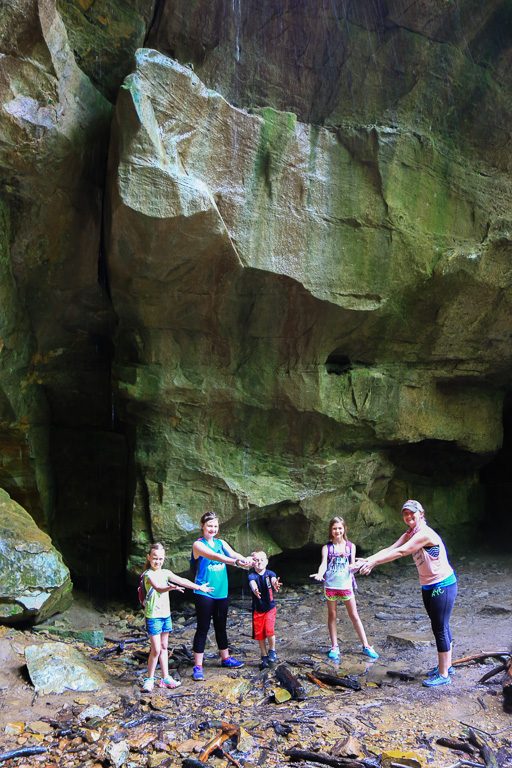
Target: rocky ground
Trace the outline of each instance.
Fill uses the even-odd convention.
[[[503,672],[480,685],[479,679],[501,662],[496,658],[460,663],[450,685],[431,690],[421,686],[425,671],[435,663],[435,650],[423,609],[414,566],[359,577],[358,608],[371,641],[381,655],[373,664],[362,656],[355,633],[342,608],[339,632],[342,654],[339,667],[327,659],[329,643],[320,584],[310,583],[281,590],[276,629],[279,662],[287,663],[306,691],[305,701],[289,700],[277,705],[274,694],[280,692],[274,669],[260,671],[257,644],[251,640],[250,605],[247,595],[233,593],[230,621],[231,651],[246,662],[240,671],[221,670],[214,645],[207,649],[204,683],[193,682],[187,655],[194,632],[194,614],[190,603],[183,603],[174,609],[175,630],[171,638],[178,662],[174,674],[181,677],[182,687],[171,691],[157,688],[151,696],[139,690],[146,666],[136,655],[148,650],[147,640],[119,645],[123,639],[135,639],[143,625],[140,610],[118,604],[100,605],[78,595],[70,611],[54,618],[53,627],[44,632],[1,628],[0,647],[0,760],[3,765],[122,766],[176,766],[197,754],[218,732],[221,721],[243,727],[240,737],[223,745],[240,766],[279,765],[289,761],[284,751],[297,748],[332,756],[347,754],[369,764],[429,765],[433,768],[448,768],[463,760],[482,765],[481,751],[458,752],[435,743],[440,737],[466,742],[470,728],[486,741],[492,753],[486,764],[512,767],[512,718],[503,709]],[[452,620],[455,660],[483,652],[512,652],[512,558],[467,558],[454,563],[459,577],[459,593]],[[25,667],[25,647],[51,641],[70,642],[99,667],[104,681],[100,691],[37,695]],[[354,676],[362,689],[322,688],[306,676],[319,671]],[[60,634],[69,628],[102,630],[108,643],[97,650]],[[36,752],[7,760],[4,755],[12,749]],[[212,755],[207,762],[226,766],[226,758]],[[415,753],[407,759],[392,750]]]

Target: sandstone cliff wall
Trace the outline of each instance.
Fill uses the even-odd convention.
[[[453,548],[473,543],[486,506],[487,486],[505,489],[499,460],[482,479],[479,472],[501,451],[503,401],[510,389],[511,354],[510,331],[511,272],[510,9],[507,2],[300,2],[145,2],[13,0],[3,11],[0,92],[1,219],[0,484],[52,535],[79,584],[96,588],[122,583],[124,561],[135,572],[151,537],[165,540],[175,569],[185,569],[201,512],[214,507],[232,543],[244,552],[258,544],[273,554],[320,545],[330,516],[342,513],[358,546],[368,552],[400,529],[398,510],[405,497],[417,496]]]

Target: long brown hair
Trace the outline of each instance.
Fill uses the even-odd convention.
[[[332,541],[332,530],[333,526],[337,523],[343,525],[344,529],[343,534],[343,538],[346,543],[347,539],[346,524],[343,518],[338,516],[334,516],[330,521],[329,524],[329,541]]]
[[[146,556],[146,559],[144,569],[145,571],[149,569],[150,567],[150,556],[152,551],[155,550],[163,550],[165,555],[165,549],[164,545],[160,542],[153,542]]]
[[[217,515],[211,510],[210,510],[202,514],[200,521],[201,529],[209,520],[219,519]]]

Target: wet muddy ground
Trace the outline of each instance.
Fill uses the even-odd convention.
[[[25,666],[24,647],[60,638],[47,633],[0,628],[0,752],[39,746],[42,753],[0,762],[4,765],[127,766],[176,766],[197,753],[214,735],[221,721],[243,726],[237,749],[234,741],[228,750],[241,766],[283,765],[289,761],[284,752],[294,747],[328,755],[343,754],[342,744],[351,736],[349,754],[363,761],[405,764],[403,756],[385,757],[390,750],[414,752],[413,765],[427,764],[433,768],[447,768],[462,760],[481,763],[477,750],[472,756],[436,744],[437,738],[463,739],[471,728],[484,735],[499,766],[512,766],[512,715],[503,712],[504,672],[479,685],[480,678],[501,663],[495,658],[458,665],[450,685],[430,690],[421,685],[427,670],[436,664],[435,648],[423,607],[415,569],[413,565],[358,578],[357,605],[369,638],[381,657],[374,663],[362,656],[357,637],[343,607],[339,606],[339,636],[341,654],[339,666],[328,659],[329,641],[321,584],[313,583],[283,589],[279,594],[276,628],[278,663],[287,662],[306,690],[306,699],[275,704],[274,693],[278,688],[274,669],[260,671],[258,646],[251,638],[250,600],[233,592],[229,623],[230,651],[245,662],[243,669],[231,671],[220,668],[213,638],[206,650],[204,682],[193,682],[185,651],[190,649],[195,626],[192,605],[183,602],[173,613],[175,627],[170,644],[179,650],[181,687],[172,691],[158,688],[151,694],[142,694],[140,687],[146,668],[133,654],[149,649],[147,641],[126,646],[122,651],[97,662],[104,669],[105,682],[101,691],[36,696]],[[512,651],[512,558],[467,558],[454,563],[459,580],[459,592],[451,623],[454,640],[454,660],[475,654]],[[142,612],[120,604],[98,605],[79,595],[69,613],[54,618],[55,627],[102,629],[106,637],[117,641],[134,636],[142,625]],[[361,690],[321,688],[306,675],[318,672],[351,675],[361,683]],[[98,650],[72,641],[88,657],[97,656]],[[225,758],[210,756],[208,763],[215,766],[227,765]]]

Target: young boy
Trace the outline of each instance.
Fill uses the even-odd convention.
[[[253,620],[253,638],[258,641],[262,656],[261,669],[269,667],[270,662],[275,663],[277,659],[275,648],[275,636],[274,629],[276,610],[273,591],[278,591],[281,586],[280,582],[273,571],[267,570],[268,559],[263,551],[254,551],[252,555],[255,572],[251,572],[248,577],[250,586],[253,594],[252,598]],[[268,653],[267,655],[266,640],[268,640]]]

